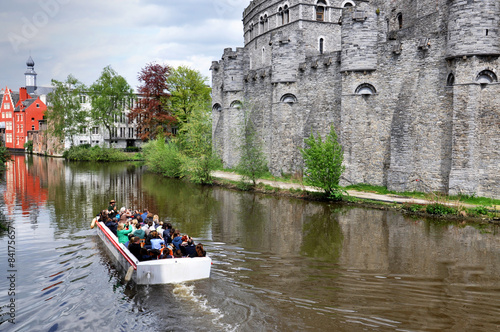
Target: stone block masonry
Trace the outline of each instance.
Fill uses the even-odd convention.
[[[274,174],[302,172],[303,163],[299,150],[311,132],[326,135],[332,123],[343,146],[346,170],[342,184],[367,183],[387,186],[390,190],[407,191],[413,190],[500,197],[500,99],[498,77],[500,49],[500,0],[414,0],[374,1],[253,0],[243,13],[244,47],[224,50],[222,59],[212,63],[213,109],[213,145],[227,167],[235,166],[239,160],[240,131],[244,111],[248,113],[263,141],[270,168]]]

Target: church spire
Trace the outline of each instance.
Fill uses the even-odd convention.
[[[27,69],[25,73],[25,83],[27,91],[30,94],[34,93],[37,87],[36,84],[36,77],[37,75],[34,69],[35,64],[31,56],[30,55],[26,63],[27,67]]]

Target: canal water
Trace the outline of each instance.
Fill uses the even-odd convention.
[[[349,331],[491,331],[500,329],[500,236],[494,226],[476,227],[446,224],[419,218],[410,218],[394,212],[238,192],[216,187],[200,186],[147,173],[139,164],[70,163],[53,158],[14,156],[0,186],[0,216],[14,227],[15,233],[0,233],[0,331],[178,331],[289,331],[306,330]],[[89,229],[91,218],[111,200],[116,198],[118,207],[147,208],[203,244],[213,260],[211,279],[174,285],[137,286],[123,283],[124,274],[106,254],[94,230]]]

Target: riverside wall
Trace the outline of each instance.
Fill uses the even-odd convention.
[[[246,116],[253,122],[261,138],[270,169],[274,174],[302,172],[303,163],[299,150],[310,133],[327,134],[330,126],[334,125],[344,150],[345,171],[342,184],[367,183],[386,186],[392,190],[440,191],[446,193],[500,197],[500,99],[498,77],[500,46],[500,0],[429,0],[357,1],[253,0],[243,13],[244,48],[225,49],[221,60],[212,62],[213,112],[213,144],[226,166],[232,167],[238,164],[242,125]],[[317,21],[319,9],[324,21]]]

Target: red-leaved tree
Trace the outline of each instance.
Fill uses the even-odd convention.
[[[159,132],[163,132],[169,134],[169,128],[176,123],[176,119],[168,108],[166,100],[169,98],[170,94],[168,91],[167,78],[170,72],[170,66],[164,65],[149,63],[138,73],[138,80],[143,83],[137,88],[139,94],[136,107],[132,109],[128,116],[130,121],[136,121],[138,137],[143,140],[154,139]]]

